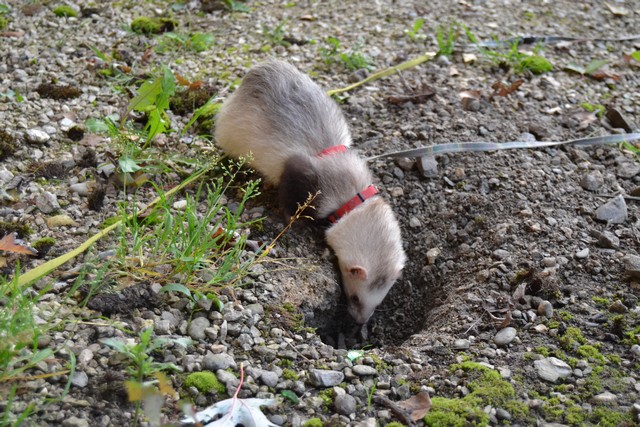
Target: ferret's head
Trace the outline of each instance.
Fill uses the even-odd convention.
[[[327,241],[336,254],[341,272],[344,291],[348,302],[348,311],[358,324],[365,324],[401,274],[406,258],[402,246],[400,227],[389,205],[380,198],[376,196],[342,218],[326,232]]]

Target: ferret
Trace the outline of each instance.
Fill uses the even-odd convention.
[[[365,160],[349,148],[352,142],[346,119],[337,104],[311,79],[286,62],[272,60],[257,65],[248,72],[240,86],[223,104],[216,118],[215,139],[224,152],[233,157],[251,158],[250,165],[262,175],[268,183],[278,186],[280,205],[287,215],[293,215],[310,195],[318,194],[313,201],[314,210],[312,217],[319,219],[328,219],[331,224],[325,231],[326,241],[336,254],[350,314],[358,324],[365,324],[399,277],[406,261],[402,243],[400,227],[390,206],[378,195]]]

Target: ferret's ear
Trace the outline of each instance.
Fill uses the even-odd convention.
[[[348,268],[348,271],[350,275],[353,279],[362,280],[362,281],[366,280],[367,276],[367,272],[365,268],[361,266],[352,266]]]

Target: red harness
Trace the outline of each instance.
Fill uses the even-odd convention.
[[[377,189],[373,184],[370,185],[350,199],[339,208],[327,216],[327,218],[331,223],[335,223],[358,206],[379,193]],[[344,145],[338,145],[327,148],[316,155],[320,157],[342,153],[347,151],[347,147]]]

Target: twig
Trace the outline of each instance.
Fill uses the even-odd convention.
[[[406,69],[412,68],[418,65],[433,59],[436,55],[435,53],[427,53],[412,60],[407,61],[400,64],[375,73],[360,81],[345,87],[327,91],[328,96],[344,92],[347,92],[369,82],[377,80],[381,78],[386,77]]]
[[[409,427],[415,426],[414,422],[401,407],[394,402],[387,398],[383,396],[374,396],[374,400],[379,403],[391,410],[402,423]]]

